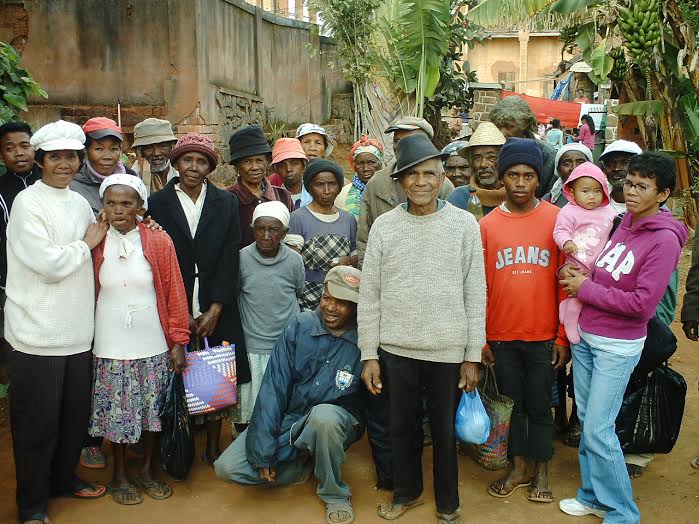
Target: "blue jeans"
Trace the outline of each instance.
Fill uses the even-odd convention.
[[[315,466],[314,471],[318,483],[317,494],[326,503],[340,502],[349,500],[350,494],[349,486],[341,479],[341,466],[345,460],[345,450],[361,436],[362,428],[353,415],[341,407],[328,404],[321,404],[312,408],[303,425],[302,431],[294,443],[296,448],[309,453]],[[247,429],[222,453],[214,465],[217,476],[222,480],[247,485],[269,484],[264,480],[260,479],[258,470],[254,469],[247,460],[246,451]],[[298,453],[296,459],[276,465],[277,478],[271,486],[280,486],[292,484],[303,478],[304,470],[307,464],[303,453]]]
[[[579,417],[583,430],[579,448],[579,460],[582,485],[577,494],[577,500],[586,506],[607,511],[604,523],[636,524],[640,522],[640,512],[633,499],[632,488],[615,428],[615,421],[618,415],[629,378],[641,355],[627,357],[604,351],[582,341],[572,346],[575,398]]]

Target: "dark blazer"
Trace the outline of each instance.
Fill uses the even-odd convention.
[[[209,340],[210,345],[219,345],[223,340],[236,344],[237,379],[239,383],[250,382],[250,373],[237,300],[239,284],[239,253],[241,238],[237,197],[209,183],[198,228],[193,239],[186,218],[175,189],[175,184],[179,183],[179,177],[175,177],[160,191],[150,196],[148,203],[148,210],[153,219],[161,225],[173,240],[187,295],[189,308],[191,313],[195,274],[195,263],[198,269],[200,310],[204,313],[214,301],[224,304],[217,327]]]

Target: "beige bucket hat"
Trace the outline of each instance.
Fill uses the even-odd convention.
[[[460,156],[466,157],[469,149],[475,146],[501,146],[506,142],[506,138],[492,122],[485,121],[480,123],[476,129],[470,137],[468,146],[458,151]]]
[[[174,142],[178,140],[173,133],[170,121],[154,118],[148,118],[134,126],[134,140],[132,147],[142,146],[166,142]]]

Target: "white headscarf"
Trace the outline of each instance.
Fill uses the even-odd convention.
[[[278,201],[271,201],[267,202],[263,202],[256,207],[253,213],[252,224],[254,224],[257,218],[266,217],[274,218],[280,221],[286,229],[288,228],[290,220],[290,214],[286,205]]]
[[[117,173],[106,177],[99,187],[99,197],[102,199],[107,188],[113,185],[124,185],[134,188],[142,200],[144,209],[148,209],[148,192],[144,183],[139,177],[125,173]]]
[[[555,159],[555,164],[554,164],[556,176],[555,182],[550,191],[550,195],[551,197],[550,202],[555,203],[562,194],[563,188],[563,182],[558,174],[558,165],[562,155],[570,151],[578,151],[583,153],[589,162],[594,162],[592,152],[588,147],[581,143],[573,143],[565,145],[558,150]]]

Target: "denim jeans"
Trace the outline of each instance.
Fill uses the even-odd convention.
[[[361,436],[362,428],[353,415],[341,407],[328,404],[321,404],[312,408],[304,423],[302,431],[294,443],[295,447],[308,452],[313,460],[315,477],[318,481],[317,494],[326,504],[350,500],[350,487],[341,479],[341,466],[345,460],[345,451]],[[223,453],[214,464],[217,476],[222,480],[247,485],[269,484],[264,480],[260,479],[258,470],[252,467],[247,459],[246,452],[247,428]],[[292,484],[302,478],[305,466],[304,453],[299,453],[296,459],[276,465],[277,478],[271,486],[280,486]]]
[[[628,357],[608,352],[591,346],[582,340],[572,346],[575,394],[575,401],[583,431],[579,448],[579,464],[582,484],[576,497],[579,502],[590,507],[607,511],[604,523],[635,524],[640,523],[640,512],[633,499],[632,488],[615,428],[615,421],[618,415],[629,378],[641,355]]]

